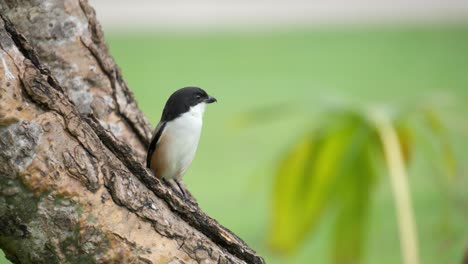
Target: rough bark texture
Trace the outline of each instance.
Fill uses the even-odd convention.
[[[6,1],[0,0],[0,43],[0,245],[9,259],[17,263],[264,263],[263,259],[232,233],[204,214],[195,203],[185,203],[175,193],[152,176],[141,163],[151,132],[150,126],[140,111],[108,52],[93,11],[86,1],[71,0],[67,1]]]
[[[138,108],[132,94],[123,80],[120,71],[109,54],[107,45],[104,40],[102,31],[96,19],[94,11],[86,1],[70,0],[24,0],[20,1],[0,0],[1,10],[14,24],[18,31],[24,34],[37,52],[40,61],[46,65],[63,88],[67,96],[75,105],[78,111],[83,114],[92,113],[100,122],[102,126],[111,131],[119,139],[128,143],[139,157],[143,158],[152,133],[152,129],[147,120]]]

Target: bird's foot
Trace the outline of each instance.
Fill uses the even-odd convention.
[[[163,182],[173,190],[184,202],[193,205],[198,205],[198,204],[194,198],[188,191],[183,183],[176,179],[170,180],[163,178]]]
[[[180,195],[181,193],[181,198],[187,203],[194,205],[198,205],[196,201],[193,196],[189,193],[184,184],[179,181],[180,180],[174,179],[174,181],[177,185],[179,190]]]

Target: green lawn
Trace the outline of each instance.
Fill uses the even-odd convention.
[[[236,233],[271,263],[324,263],[328,257],[327,244],[331,224],[324,220],[320,229],[294,257],[286,258],[271,253],[265,246],[265,236],[268,231],[269,197],[272,172],[281,152],[303,131],[303,115],[299,118],[288,112],[275,122],[252,126],[245,129],[234,129],[232,124],[238,114],[254,108],[280,103],[306,104],[312,109],[325,99],[345,98],[357,102],[415,102],[434,93],[452,93],[462,105],[468,98],[468,25],[447,27],[358,29],[340,30],[336,29],[266,33],[146,34],[106,34],[112,51],[140,106],[154,125],[158,122],[165,100],[175,89],[189,85],[200,86],[219,99],[217,103],[208,107],[205,117],[204,130],[196,159],[185,177],[185,181],[205,211]],[[461,187],[447,200],[438,186],[437,178],[426,170],[428,161],[420,159],[411,171],[411,186],[421,247],[422,263],[459,263],[464,250],[468,245],[468,198]],[[400,263],[398,233],[388,180],[384,178],[373,201],[365,263]],[[466,158],[464,147],[468,146],[466,138],[458,135],[457,150]],[[467,186],[465,166],[459,185]],[[467,131],[466,118],[456,124]],[[462,117],[468,113],[467,107],[463,107]]]

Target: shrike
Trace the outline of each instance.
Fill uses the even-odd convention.
[[[147,166],[154,174],[158,178],[167,181],[174,180],[185,198],[185,193],[179,182],[189,167],[193,160],[196,152],[202,130],[203,116],[206,105],[217,101],[214,97],[209,96],[203,89],[196,87],[185,87],[174,92],[167,101],[164,108],[161,119],[156,128],[147,155]]]

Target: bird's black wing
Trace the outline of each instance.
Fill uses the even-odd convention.
[[[151,158],[153,154],[157,147],[158,142],[166,125],[166,122],[161,121],[157,126],[155,130],[155,133],[150,144],[149,148],[148,148],[146,164],[147,168],[151,168]]]

